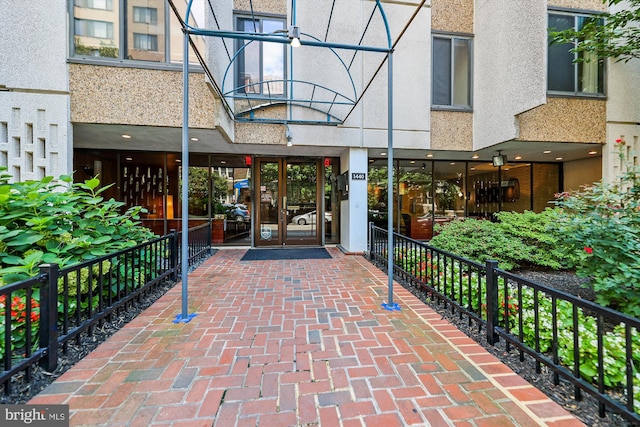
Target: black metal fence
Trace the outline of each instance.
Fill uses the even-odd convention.
[[[12,384],[17,376],[24,377],[25,382],[30,382],[34,365],[38,364],[47,371],[56,370],[60,350],[66,354],[70,342],[74,341],[80,345],[84,337],[91,336],[95,328],[119,310],[126,311],[128,306],[158,285],[167,281],[176,281],[181,269],[181,231],[171,233],[125,250],[93,259],[61,269],[56,265],[42,265],[38,275],[27,280],[0,287],[0,360],[2,364],[0,375],[0,387],[6,396],[12,392]],[[211,253],[211,223],[189,229],[189,266],[193,265]]]
[[[496,260],[480,264],[437,249],[425,243],[393,233],[393,250],[394,278],[418,295],[468,319],[470,326],[474,321],[480,330],[485,329],[487,342],[494,345],[503,340],[507,351],[516,348],[523,362],[525,355],[533,358],[540,374],[542,365],[547,366],[557,385],[563,379],[573,386],[576,400],[580,400],[583,392],[590,394],[598,401],[599,416],[604,417],[607,410],[617,413],[630,423],[640,426],[640,320],[580,298],[499,269]],[[368,255],[373,263],[387,267],[388,232],[371,224]]]

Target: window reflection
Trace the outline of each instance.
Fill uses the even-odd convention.
[[[280,96],[284,94],[284,81],[285,77],[284,64],[284,45],[279,43],[260,42],[248,40],[239,40],[237,47],[239,51],[237,62],[236,86],[241,93],[262,94],[268,96]],[[283,19],[265,18],[253,19],[238,17],[236,25],[239,32],[273,34],[283,30],[285,24]]]
[[[171,62],[182,63],[184,54],[183,43],[184,39],[180,22],[164,0],[138,0],[134,1],[120,0],[74,0],[72,21],[73,35],[73,55],[81,57],[106,58],[155,62]],[[205,8],[203,0],[196,0],[192,4],[189,24],[197,28],[203,25]],[[204,52],[204,42],[202,36],[192,36],[191,41],[200,52]],[[176,8],[181,17],[185,17],[187,4],[176,3]],[[195,53],[190,46],[189,63],[198,63]],[[120,10],[126,10],[126,17],[121,21]],[[123,40],[119,34],[126,35]],[[167,59],[167,51],[171,55]]]
[[[74,47],[76,55],[85,56],[109,58],[117,58],[119,55],[118,19],[119,15],[119,1],[76,0],[74,3],[73,32],[74,30]]]
[[[142,1],[138,0],[136,6],[129,5],[127,9],[127,40],[128,46],[127,59],[157,62],[165,62],[165,32],[164,19],[165,15],[164,2],[161,0],[154,0]]]

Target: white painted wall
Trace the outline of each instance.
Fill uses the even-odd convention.
[[[340,239],[342,248],[347,252],[353,252],[357,253],[367,251],[368,230],[367,180],[352,180],[352,173],[364,173],[368,176],[367,172],[368,168],[368,154],[366,149],[350,148],[341,158],[341,170],[348,172],[349,181],[348,200],[341,201],[340,215],[341,233]]]
[[[626,159],[633,161],[634,155],[640,163],[640,101],[640,60],[635,59],[625,63],[609,59],[607,65],[607,140],[603,150],[603,179],[611,182],[623,172],[625,168],[624,162],[620,161],[616,139],[623,139],[625,143],[624,150]],[[622,2],[611,9],[612,13],[629,6],[627,2]]]
[[[70,110],[68,88],[67,46],[68,34],[67,2],[63,0],[37,0],[26,2],[16,2],[9,0],[0,0],[0,8],[3,12],[0,24],[0,85],[6,86],[10,91],[0,91],[0,165],[7,166],[15,180],[37,179],[47,175],[71,174],[72,170],[72,131],[70,123]]]
[[[518,136],[516,115],[545,103],[547,83],[547,2],[526,0],[488,0],[475,2],[474,73],[474,112],[473,143],[474,149],[485,148]]]

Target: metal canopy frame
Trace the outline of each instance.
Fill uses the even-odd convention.
[[[427,0],[422,0],[400,32],[396,40],[392,42],[391,33],[386,14],[380,0],[375,0],[370,16],[357,44],[327,42],[337,0],[332,0],[324,39],[297,30],[297,18],[296,0],[291,0],[291,28],[296,29],[295,36],[299,38],[301,49],[305,46],[329,49],[338,59],[345,70],[353,93],[345,93],[316,82],[296,79],[294,75],[293,62],[294,49],[291,45],[291,31],[265,34],[264,33],[235,31],[221,28],[212,0],[188,0],[185,17],[181,15],[173,0],[167,0],[181,24],[184,36],[183,77],[182,175],[182,194],[188,194],[189,142],[189,87],[188,83],[189,67],[189,47],[191,47],[228,115],[236,122],[258,122],[262,123],[338,125],[344,123],[363,97],[386,62],[388,67],[388,232],[388,301],[381,305],[389,311],[401,309],[393,300],[393,258],[394,248],[393,225],[393,194],[392,190],[393,176],[393,52],[396,46]],[[284,97],[267,95],[256,96],[245,93],[239,93],[243,86],[224,91],[228,76],[240,52],[253,42],[269,42],[289,45],[289,73],[287,78],[281,81],[290,89]],[[219,85],[191,36],[213,37],[222,39],[229,62],[225,71],[223,81]],[[175,322],[189,322],[196,314],[188,314],[188,198],[184,197],[182,201],[182,313],[176,316]],[[359,94],[351,74],[351,66],[360,52],[374,52],[385,54],[377,68]],[[380,14],[386,36],[386,46],[371,46],[362,44],[376,13]],[[191,25],[194,1],[205,2],[217,28],[204,28]],[[303,107],[326,114],[326,120],[295,120],[292,115],[293,107]],[[286,106],[289,114],[286,118],[256,118],[253,112],[277,105]],[[250,41],[232,56],[225,39]],[[294,88],[298,85],[307,85],[312,87],[310,98],[296,98]],[[241,99],[247,102],[248,109],[235,113],[228,100]],[[337,53],[338,49],[352,51],[353,55],[348,66]],[[333,95],[332,101],[321,101],[314,96],[318,89]],[[336,105],[349,106],[348,112],[341,117],[332,111]],[[253,0],[249,0],[252,20],[256,17],[253,8]],[[269,83],[262,81],[253,84],[264,84]]]

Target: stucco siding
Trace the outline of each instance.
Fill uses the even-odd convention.
[[[548,6],[551,8],[555,7],[573,9],[580,10],[603,11],[607,11],[607,5],[601,0],[550,0]]]
[[[515,117],[518,114],[543,104],[546,100],[547,81],[546,77],[547,11],[545,2],[533,2],[529,0],[512,0],[507,2],[500,0],[489,0],[476,5],[475,18],[476,29],[474,43],[474,116],[474,149],[484,148],[518,137],[518,129]]]
[[[472,113],[464,112],[440,111],[433,111],[431,115],[431,148],[435,150],[472,150],[473,136],[473,117]]]
[[[441,31],[463,33],[468,33],[470,34],[474,32],[474,0],[433,0],[431,5],[432,17],[432,30],[437,31]]]
[[[71,122],[181,127],[183,104],[182,71],[163,71],[148,69],[124,68],[70,64]],[[214,128],[217,111],[213,94],[205,82],[204,75],[200,73],[191,73],[189,80],[189,126],[196,128]]]
[[[572,98],[549,98],[548,103],[519,115],[520,132],[517,139],[527,141],[574,142],[604,143],[606,136],[606,102],[602,100],[596,100]]]
[[[0,84],[11,88],[44,91],[55,91],[64,92],[68,91],[67,78],[67,29],[66,0],[37,0],[22,2],[15,2],[7,0],[0,0],[0,8],[2,15],[0,29]]]

